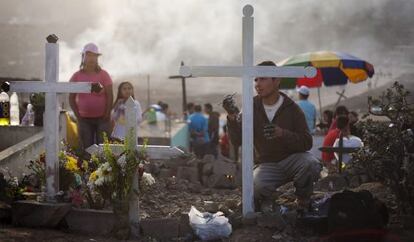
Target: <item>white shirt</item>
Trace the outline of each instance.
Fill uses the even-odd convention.
[[[359,138],[351,135],[347,137],[343,137],[343,147],[357,148],[362,147],[364,146],[362,140]],[[342,162],[346,163],[345,164],[349,163],[349,162],[352,158],[350,154],[343,154],[342,157]],[[338,147],[339,145],[339,138],[337,138],[334,143],[333,147]],[[336,159],[339,160],[339,154],[335,152],[334,154]]]
[[[271,105],[267,105],[263,103],[263,106],[269,121],[270,123],[273,119],[273,118],[278,110],[281,106],[283,102],[284,98],[282,95],[280,95],[278,100],[275,104]]]
[[[126,124],[126,120],[125,113],[126,107],[125,103],[120,103],[115,110],[112,110],[111,116],[112,120],[114,123],[114,127],[112,132],[111,137],[116,138],[120,140],[124,140],[126,135],[127,135]],[[137,100],[134,100],[136,109],[137,109],[137,137],[139,133],[138,127],[139,129],[139,125],[142,121],[142,110],[140,104]]]

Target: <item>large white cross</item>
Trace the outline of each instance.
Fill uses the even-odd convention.
[[[242,194],[243,216],[248,217],[252,216],[254,212],[254,204],[253,200],[254,196],[253,183],[253,97],[253,82],[255,77],[314,77],[316,74],[316,69],[312,67],[302,68],[304,67],[283,67],[253,66],[254,58],[253,42],[254,36],[254,27],[253,8],[250,4],[243,7],[242,30],[242,66],[191,66],[193,67],[183,66],[179,69],[182,76],[208,77],[241,77],[243,81],[243,95],[242,102],[243,106],[242,125],[242,175],[243,179],[242,184]]]
[[[59,163],[58,156],[60,139],[59,141],[59,118],[58,93],[90,93],[95,86],[91,83],[84,82],[80,83],[62,83],[58,82],[59,76],[59,47],[57,43],[46,43],[45,50],[45,82],[30,81],[20,82],[10,82],[10,90],[16,92],[25,92],[29,93],[38,92],[45,92],[45,98],[44,131],[45,137],[46,159],[46,192],[48,201],[54,201],[56,193],[59,191]]]
[[[131,150],[135,148],[138,152],[142,149],[143,145],[137,145],[137,119],[138,111],[133,98],[131,96],[126,103],[126,108],[125,112],[126,118],[126,129],[128,134],[133,134],[128,144]],[[167,159],[184,154],[184,152],[179,149],[175,147],[164,146],[148,145],[146,148],[146,153],[150,159]],[[138,197],[133,191],[129,204],[129,218],[131,231],[131,235],[134,239],[139,237],[139,204]],[[103,144],[97,145],[96,144],[87,148],[87,152],[91,154],[95,154],[103,151]],[[123,145],[116,144],[112,145],[109,145],[114,154],[119,155],[124,151]],[[132,189],[138,191],[139,188],[138,183],[138,178],[137,173],[134,174]]]

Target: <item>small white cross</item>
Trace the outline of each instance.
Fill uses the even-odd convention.
[[[128,135],[132,133],[132,137],[128,141],[129,149],[134,149],[134,146],[137,151],[139,151],[142,149],[142,145],[137,145],[137,118],[138,112],[137,107],[133,98],[129,97],[126,103],[126,108],[125,112],[126,118],[126,130]],[[175,147],[164,146],[148,145],[146,148],[146,153],[150,159],[160,159],[167,160],[173,157],[179,156],[185,153],[179,149]],[[138,197],[133,191],[129,204],[129,219],[131,227],[131,235],[135,238],[139,237],[139,204]],[[91,154],[102,152],[103,148],[103,144],[97,145],[96,144],[87,148],[87,152]],[[109,145],[109,146],[114,154],[119,155],[124,151],[123,145],[118,144],[114,145]],[[134,174],[132,189],[138,191],[139,189],[138,178],[137,173]]]

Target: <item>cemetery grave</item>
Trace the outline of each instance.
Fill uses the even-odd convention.
[[[201,161],[173,146],[137,144],[136,129],[136,112],[132,97],[127,101],[127,127],[131,134],[124,144],[111,144],[107,142],[89,147],[87,151],[92,155],[91,159],[81,159],[67,148],[63,153],[59,153],[59,108],[57,104],[57,93],[75,92],[89,92],[94,89],[89,82],[78,85],[58,82],[58,46],[55,42],[46,44],[46,83],[12,83],[12,90],[24,92],[46,92],[46,116],[48,123],[44,128],[43,133],[38,129],[34,129],[33,134],[21,138],[13,143],[30,142],[26,139],[37,137],[30,145],[44,138],[46,147],[45,161],[40,158],[32,163],[43,167],[43,180],[27,181],[29,185],[36,184],[36,192],[18,197],[27,199],[12,202],[11,207],[3,202],[0,208],[2,219],[11,219],[13,226],[5,225],[6,231],[0,230],[0,239],[25,239],[21,231],[12,226],[37,227],[37,230],[28,230],[41,240],[82,240],[111,241],[115,238],[143,241],[197,241],[198,239],[189,224],[188,213],[192,205],[203,212],[222,211],[232,226],[232,236],[220,241],[317,241],[322,235],[318,232],[318,228],[303,221],[296,210],[293,184],[289,183],[278,189],[279,195],[276,201],[280,207],[276,208],[269,214],[254,211],[252,170],[253,166],[252,134],[252,87],[253,79],[258,76],[275,77],[312,77],[316,70],[297,67],[275,68],[253,66],[253,8],[248,4],[243,10],[243,65],[226,67],[181,67],[181,76],[208,76],[243,77],[243,83],[243,136],[244,141],[242,149],[243,153],[241,163],[219,156],[218,160],[207,154]],[[341,174],[327,176],[316,183],[312,200],[321,201],[346,188],[357,190],[368,190],[386,204],[390,211],[390,239],[394,233],[406,235],[402,228],[414,231],[413,223],[405,221],[397,214],[398,202],[389,188],[372,181],[372,178],[358,174],[357,180],[345,177]],[[58,228],[70,233],[64,234],[55,231],[49,232],[51,228]],[[13,167],[13,172],[22,172],[23,167]],[[67,186],[65,193],[61,194],[62,187]],[[5,145],[3,151],[14,145]],[[64,181],[70,176],[70,184]],[[108,199],[106,191],[112,191]]]

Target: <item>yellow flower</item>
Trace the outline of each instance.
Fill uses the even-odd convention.
[[[77,165],[77,161],[74,157],[68,156],[67,157],[67,161],[65,165],[65,168],[69,171],[73,172],[77,172],[79,171],[79,167]]]
[[[88,161],[84,160],[83,159],[82,167],[84,170],[88,170]]]
[[[96,181],[97,177],[97,175],[96,171],[95,171],[91,173],[89,179],[90,182],[92,182]]]

